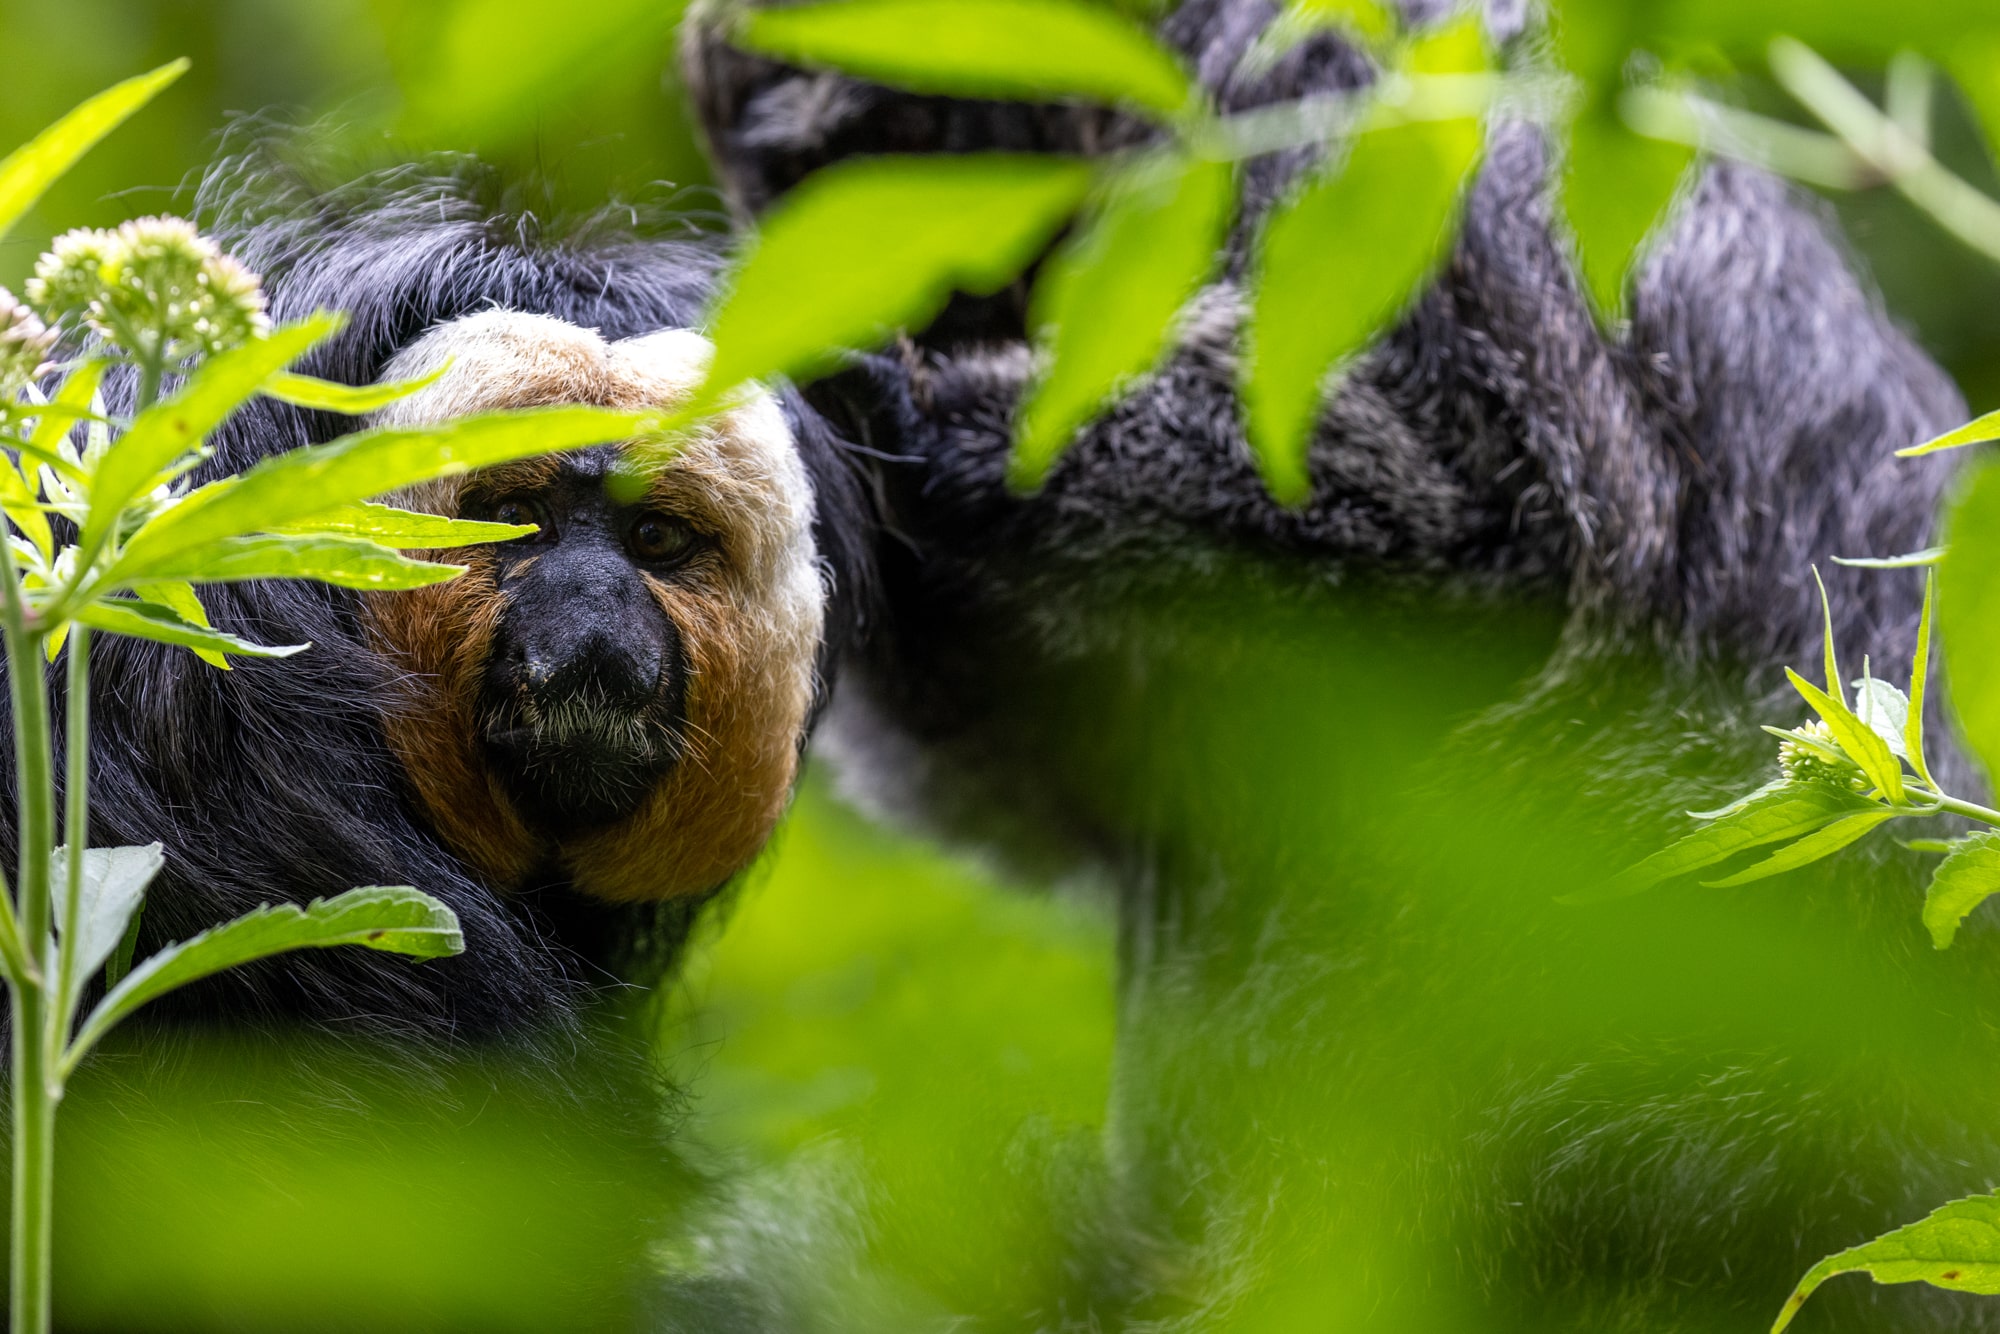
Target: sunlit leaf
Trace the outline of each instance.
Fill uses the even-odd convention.
[[[191,623],[167,607],[153,603],[120,600],[89,603],[75,613],[75,620],[99,631],[130,636],[211,653],[270,658],[286,657],[306,649],[309,645],[275,646],[260,645],[223,632]]]
[[[1942,1206],[1923,1220],[1822,1260],[1803,1276],[1772,1327],[1772,1334],[1781,1334],[1813,1291],[1831,1277],[1848,1272],[1866,1272],[1879,1284],[1923,1282],[1942,1288],[1984,1294],[2000,1294],[2000,1194],[1966,1198]]]
[[[1936,575],[1927,573],[1910,678],[1910,688],[1904,736],[1904,752],[1919,777],[1935,788],[1926,759],[1924,737],[1924,714],[1935,600]]]
[[[1893,801],[1901,801],[1904,792],[1900,765],[1884,739],[1874,730],[1861,721],[1845,703],[1823,691],[1790,669],[1786,670],[1787,679],[1820,717],[1847,758],[1860,768],[1870,782]]]
[[[781,375],[804,380],[837,364],[846,351],[878,345],[900,327],[921,327],[938,313],[954,288],[982,295],[997,291],[1015,277],[1078,206],[1090,184],[1091,167],[1074,159],[1000,154],[864,159],[833,166],[810,177],[768,213],[710,323],[716,358],[693,407],[707,407],[745,381]]]
[[[47,516],[40,509],[30,480],[22,474],[13,461],[0,455],[0,510],[41,553],[45,560],[53,556],[54,540]]]
[[[1774,876],[1818,861],[1848,846],[1897,815],[1896,811],[1877,809],[1848,815],[1798,840],[1765,859],[1727,877],[1703,882],[1706,886],[1719,888],[1736,886]]]
[[[1564,897],[1563,902],[1586,903],[1618,898],[1640,892],[1660,882],[1711,866],[1756,847],[1806,836],[1848,816],[1877,809],[1861,795],[1829,785],[1812,783],[1779,783],[1611,879],[1598,889]]]
[[[435,426],[371,430],[268,458],[243,475],[204,486],[152,520],[131,539],[110,578],[118,581],[144,578],[167,561],[222,539],[277,528],[433,477],[461,474],[506,461],[630,438],[654,427],[658,413],[624,412],[586,406],[558,406],[473,415]]]
[[[1945,550],[1941,547],[1934,547],[1894,557],[1868,558],[1832,557],[1834,564],[1852,568],[1885,569],[1919,568],[1936,565],[1942,560]]]
[[[77,935],[72,952],[75,985],[80,986],[94,976],[118,946],[149,885],[165,864],[161,843],[151,845],[85,849],[82,861],[82,884],[77,903]],[[66,848],[57,848],[52,865],[52,882],[56,887],[55,921],[59,927],[69,920],[67,902],[69,888]]]
[[[178,580],[199,584],[268,579],[309,579],[342,587],[369,590],[406,590],[449,581],[465,570],[464,566],[414,559],[368,540],[322,535],[269,534],[225,539],[187,550],[147,568],[148,578]]]
[[[1907,759],[1906,734],[1911,702],[1900,689],[1889,683],[1873,677],[1864,677],[1853,682],[1856,692],[1853,708],[1857,717],[1881,738],[1892,754]]]
[[[1358,135],[1342,168],[1310,179],[1272,212],[1259,244],[1244,374],[1248,436],[1267,484],[1279,500],[1298,504],[1308,496],[1307,452],[1329,370],[1367,347],[1417,296],[1445,257],[1455,234],[1457,200],[1479,156],[1483,136],[1478,120],[1462,119],[1379,125]],[[1466,19],[1429,41],[1441,50],[1469,47],[1484,61],[1476,20]]]
[[[211,622],[198,594],[189,582],[178,580],[148,580],[134,583],[130,590],[140,601],[155,603],[166,607],[191,624],[204,629],[211,627]],[[220,670],[231,670],[227,657],[223,654],[210,649],[193,649],[197,657]]]
[[[354,537],[405,550],[440,549],[505,541],[536,533],[537,525],[513,525],[447,518],[443,516],[370,503],[344,506],[295,522],[274,526],[274,530],[288,533]]]
[[[1564,206],[1576,243],[1586,286],[1598,311],[1612,319],[1623,313],[1627,275],[1680,187],[1695,153],[1690,147],[1638,136],[1626,127],[1607,103],[1580,114],[1571,127],[1563,178]]]
[[[1196,90],[1177,57],[1132,20],[1100,6],[1052,0],[838,0],[834,3],[749,9],[735,33],[738,44],[791,63],[836,68],[872,81],[917,92],[971,97],[1044,99],[1075,97],[1129,105],[1172,116],[1188,109]]]
[[[1037,485],[1076,431],[1134,378],[1154,367],[1172,334],[1175,317],[1212,271],[1230,219],[1235,191],[1230,164],[1170,157],[1142,159],[1110,185],[1107,199],[1088,227],[1059,251],[1037,283],[1032,318],[1049,361],[1021,410],[1010,476],[1016,485]]]
[[[1966,742],[1991,776],[2000,775],[2000,463],[1981,467],[1955,500],[1944,521],[1950,544],[1938,575],[1937,632],[1945,657],[1945,679],[1951,683],[1950,699]]]
[[[444,904],[409,887],[363,887],[301,907],[289,903],[264,907],[167,948],[141,962],[99,1002],[78,1033],[69,1061],[87,1051],[105,1032],[147,1003],[185,984],[263,958],[300,949],[354,945],[428,960],[460,953],[464,945],[455,914]]]
[[[422,377],[383,384],[351,386],[295,373],[282,373],[269,380],[263,387],[263,394],[297,406],[351,415],[361,415],[379,410],[433,383],[449,369],[449,363]]]
[[[1949,948],[1963,919],[1993,893],[2000,892],[2000,831],[1986,830],[1954,842],[1945,860],[1939,865],[1928,888],[1923,911],[1923,922],[1930,931],[1937,949]]]
[[[321,312],[207,360],[178,392],[142,412],[100,462],[92,486],[86,532],[101,532],[135,496],[153,484],[156,476],[194,448],[275,375],[342,326],[345,318]]]
[[[2000,438],[2000,410],[1982,416],[1969,423],[1914,446],[1896,452],[1898,457],[1913,457],[1939,451],[1993,441]]]
[[[4,236],[54,182],[99,141],[188,69],[189,61],[181,59],[117,84],[83,102],[54,124],[0,162],[0,236]]]

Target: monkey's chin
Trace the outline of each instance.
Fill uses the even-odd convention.
[[[556,837],[604,828],[631,816],[676,763],[676,748],[649,738],[650,744],[613,744],[600,737],[551,736],[546,729],[523,727],[487,732],[486,741],[487,761],[525,824]]]

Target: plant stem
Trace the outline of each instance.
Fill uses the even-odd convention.
[[[85,854],[88,847],[89,719],[89,672],[90,630],[82,624],[71,624],[67,640],[66,731],[63,835],[66,849],[65,890],[59,937],[59,961],[55,971],[56,1001],[48,1017],[47,1051],[56,1056],[63,1051],[72,1023],[82,982],[74,968]]]
[[[50,886],[54,815],[52,750],[42,653],[43,635],[31,627],[13,561],[0,559],[0,604],[14,721],[19,829],[17,875],[20,925],[28,967],[12,979],[11,1084],[13,1119],[13,1167],[10,1262],[10,1327],[14,1334],[45,1334],[50,1326],[54,1124],[57,1097],[48,1045]]]

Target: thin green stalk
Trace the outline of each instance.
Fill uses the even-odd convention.
[[[81,906],[84,860],[88,846],[89,718],[89,670],[90,630],[82,624],[70,626],[66,648],[67,655],[64,838],[66,850],[65,887],[56,974],[57,999],[49,1017],[48,1051],[59,1054],[68,1040],[83,980],[76,975],[75,952]]]

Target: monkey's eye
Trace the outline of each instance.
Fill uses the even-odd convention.
[[[463,517],[508,525],[537,525],[541,531],[520,540],[531,543],[556,541],[557,533],[544,506],[530,498],[516,495],[503,497],[483,503],[473,503],[464,507]]]
[[[638,516],[629,529],[627,542],[628,548],[635,559],[650,564],[678,564],[692,555],[699,542],[697,534],[682,519],[657,511],[648,511]]]

